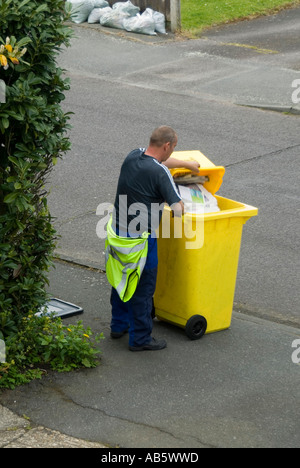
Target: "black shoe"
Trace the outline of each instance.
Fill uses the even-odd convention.
[[[138,347],[133,346],[129,346],[129,350],[132,351],[141,351],[148,350],[150,351],[161,350],[167,347],[167,342],[164,340],[157,340],[154,338],[152,338],[151,342],[142,346]]]
[[[121,332],[113,332],[112,330],[110,335],[112,339],[118,339],[122,337],[127,333],[128,333],[128,329],[125,330]]]

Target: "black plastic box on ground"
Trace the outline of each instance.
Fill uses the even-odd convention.
[[[52,315],[58,317],[65,318],[80,314],[81,314],[85,311],[82,308],[71,303],[66,302],[59,299],[54,298],[49,301],[42,307],[41,311],[35,314],[39,316],[44,315]]]

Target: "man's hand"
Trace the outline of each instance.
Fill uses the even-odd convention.
[[[187,161],[186,164],[186,168],[190,170],[194,173],[197,174],[199,173],[200,165],[198,162],[194,161]]]
[[[181,201],[177,203],[172,205],[171,208],[173,217],[181,217],[184,213],[184,203]]]

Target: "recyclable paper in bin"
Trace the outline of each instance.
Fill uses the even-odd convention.
[[[80,314],[84,312],[82,308],[71,303],[65,302],[59,299],[54,298],[47,302],[36,315],[38,316],[45,315],[54,315],[55,317],[59,317],[64,318],[69,317]]]
[[[220,211],[217,200],[215,197],[202,186],[198,184],[191,184],[187,186],[178,185],[179,191],[183,201],[185,208],[185,213],[189,213],[200,214],[216,212]]]

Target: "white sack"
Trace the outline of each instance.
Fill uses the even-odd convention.
[[[94,8],[94,0],[69,0],[68,3],[71,4],[71,20],[75,23],[79,24],[85,22]]]
[[[118,2],[114,4],[112,8],[115,10],[116,10],[127,13],[131,16],[134,16],[139,13],[140,9],[140,8],[132,4],[133,3],[129,0],[126,2]]]
[[[150,8],[147,8],[142,15],[143,16],[149,15],[154,21],[155,23],[155,30],[160,33],[162,34],[166,34],[165,21],[165,16],[164,14],[154,10]]]
[[[155,30],[155,24],[154,22],[149,15],[145,16],[138,14],[136,16],[128,18],[124,20],[124,28],[128,31],[143,34],[152,35],[156,35]]]
[[[109,6],[109,2],[105,0],[92,0],[94,4],[94,8],[104,8]]]
[[[100,17],[100,24],[103,26],[111,27],[120,29],[124,29],[124,20],[128,18],[130,14],[120,11],[116,10],[112,10],[106,13]]]
[[[101,22],[100,21],[101,16],[109,11],[113,10],[109,7],[104,7],[106,8],[97,8],[93,9],[88,18],[88,23],[92,24],[97,23]]]

